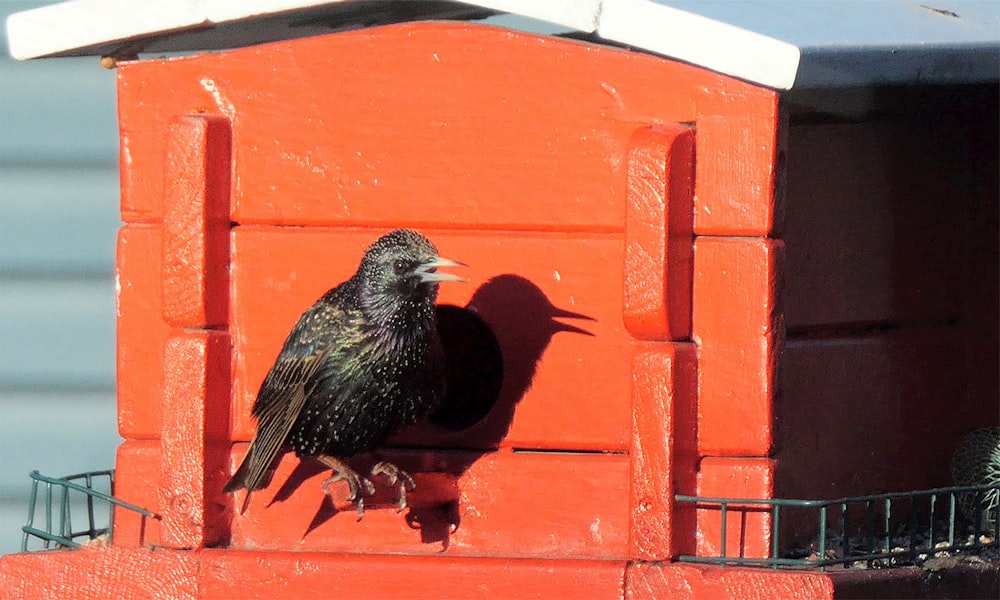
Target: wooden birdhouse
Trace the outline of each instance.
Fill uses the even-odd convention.
[[[113,494],[156,515],[116,512],[112,547],[4,557],[0,575],[10,597],[52,596],[72,579],[75,597],[340,597],[751,597],[861,595],[890,584],[871,575],[678,563],[680,557],[768,557],[774,549],[809,543],[818,530],[792,514],[779,527],[773,511],[733,507],[729,515],[676,497],[825,499],[948,486],[950,454],[965,433],[998,420],[998,18],[996,7],[966,2],[973,14],[903,3],[844,8],[834,2],[756,6],[720,2],[682,9],[665,2],[472,3],[284,2],[181,2],[155,19],[100,13],[122,3],[96,0],[21,13],[10,20],[11,46],[18,58],[94,53],[117,65],[122,219],[117,255],[119,447]],[[441,286],[441,326],[451,367],[450,418],[406,431],[380,451],[411,473],[417,485],[403,514],[385,488],[368,500],[363,520],[324,495],[322,467],[285,454],[270,485],[239,512],[243,496],[221,493],[255,428],[249,412],[259,387],[296,318],[325,291],[351,275],[368,243],[397,226],[419,229],[447,256],[468,263],[467,283]],[[556,35],[510,29],[473,4],[521,12],[583,33]],[[864,22],[892,23],[871,33]]]

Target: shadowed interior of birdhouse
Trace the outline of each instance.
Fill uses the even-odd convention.
[[[796,107],[792,96],[782,233],[785,244],[784,314],[787,339],[779,364],[779,391],[776,400],[776,497],[820,499],[951,486],[949,463],[963,436],[974,429],[998,424],[998,208],[997,90],[993,87],[944,87],[921,91],[917,102],[907,90],[891,88],[835,95],[821,103],[826,109]],[[794,543],[807,542],[815,526],[799,530]]]

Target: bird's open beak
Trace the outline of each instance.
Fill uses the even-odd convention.
[[[463,263],[444,258],[438,257],[430,261],[422,264],[416,268],[415,274],[419,276],[421,283],[428,282],[450,281],[465,282],[465,278],[446,272],[438,272],[436,269],[440,267],[468,267]]]

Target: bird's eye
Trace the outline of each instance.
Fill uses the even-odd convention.
[[[393,267],[395,274],[399,276],[403,275],[409,271],[411,266],[409,262],[403,259],[399,259],[394,262]]]

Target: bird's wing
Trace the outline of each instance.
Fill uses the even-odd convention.
[[[331,343],[317,343],[306,356],[292,356],[280,359],[266,377],[254,406],[253,414],[258,418],[258,426],[245,461],[237,473],[242,474],[241,483],[249,490],[254,490],[266,484],[270,467],[285,441],[291,429],[302,410],[309,392],[310,383],[317,370],[333,347]]]
[[[317,342],[293,353],[287,344],[262,384],[251,413],[261,421],[268,415],[275,415],[275,409],[284,406],[287,393],[295,387],[304,385],[313,377],[323,360],[333,348],[333,344],[326,342]]]

